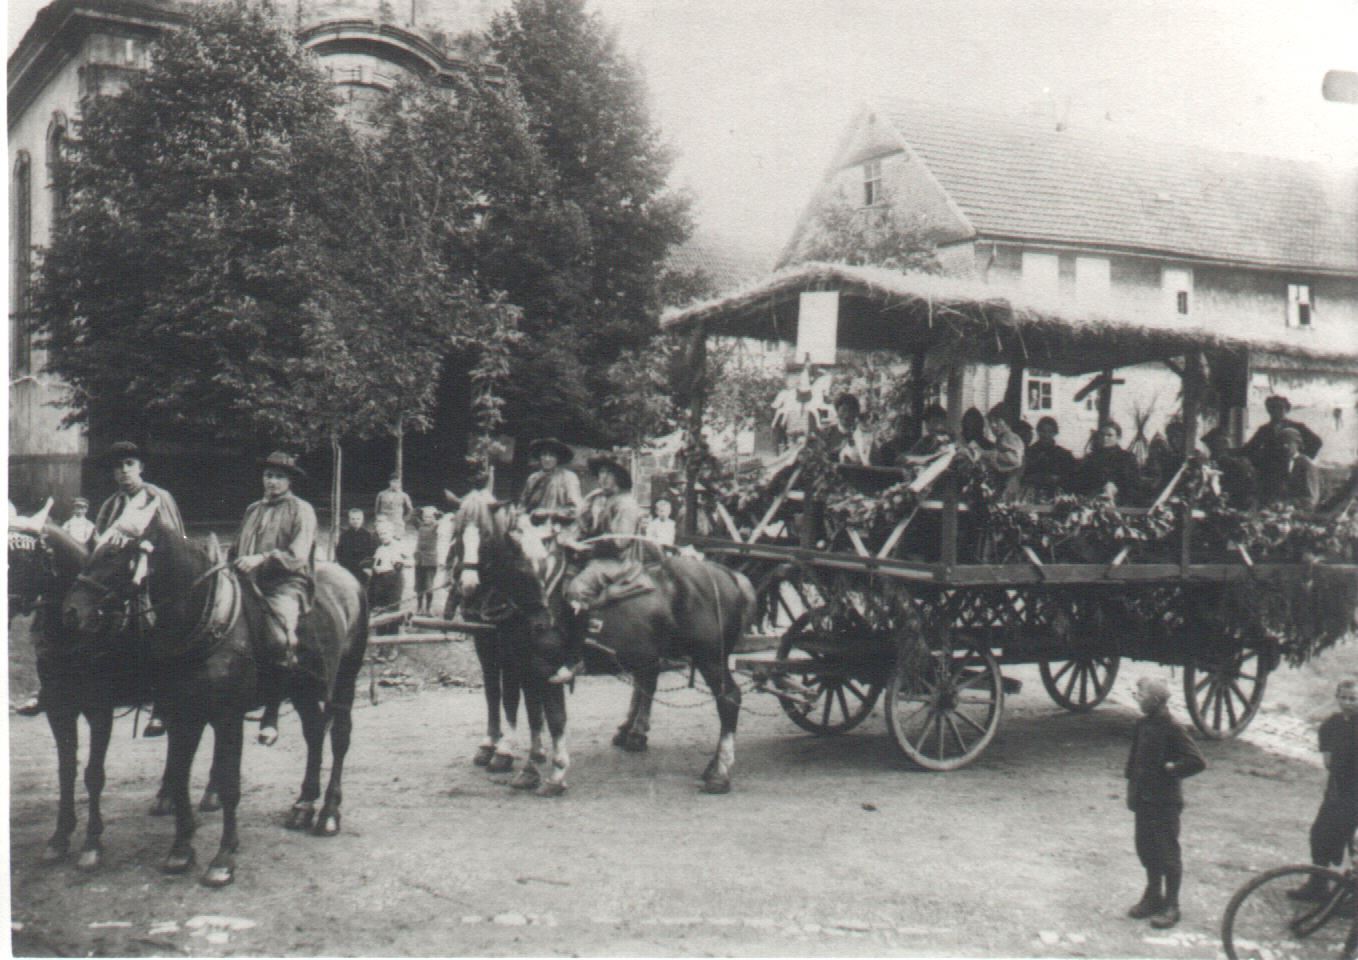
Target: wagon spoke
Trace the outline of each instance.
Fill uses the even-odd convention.
[[[824,707],[821,721],[822,725],[828,727],[833,698],[827,695],[824,699]]]
[[[964,711],[959,710],[955,712],[957,716],[972,727],[979,733],[983,735],[986,731],[985,727],[979,724]]]
[[[846,699],[843,684],[836,686],[834,693],[838,700],[845,719],[847,720],[852,714]]]
[[[1075,661],[1069,660],[1055,673],[1053,674],[1052,679],[1055,682],[1060,680],[1075,666]]]
[[[1072,700],[1072,695],[1075,684],[1078,677],[1078,672],[1071,674],[1063,691],[1063,695],[1066,700]]]
[[[867,697],[866,693],[862,690],[850,679],[845,680],[844,684],[860,702],[866,699]]]
[[[965,753],[967,749],[967,744],[951,715],[946,718],[948,725],[957,741],[960,752]]]

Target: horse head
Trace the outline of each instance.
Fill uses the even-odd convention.
[[[29,518],[20,516],[11,508],[8,535],[8,584],[11,615],[30,613],[41,605],[58,604],[88,558],[87,548],[49,520],[48,515],[52,502],[50,497],[43,509]]]
[[[158,501],[152,496],[145,505],[127,508],[114,524],[97,537],[87,562],[68,592],[62,610],[62,620],[67,629],[85,637],[95,636],[124,625],[134,600],[148,582],[152,573],[152,558],[166,539],[166,532],[157,517]]]

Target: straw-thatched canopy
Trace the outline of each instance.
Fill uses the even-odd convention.
[[[839,291],[839,347],[854,350],[891,350],[906,354],[935,348],[969,362],[1004,363],[1020,358],[1027,366],[1073,374],[1175,358],[1198,348],[1215,360],[1242,360],[1250,353],[1266,353],[1302,370],[1358,373],[1358,338],[1335,338],[1324,344],[1285,340],[1285,329],[1276,336],[1255,333],[1242,324],[1212,325],[1148,309],[1143,312],[1121,307],[1092,308],[1042,299],[1022,291],[963,278],[903,273],[881,268],[809,262],[780,272],[742,291],[665,313],[661,326],[674,332],[699,325],[710,334],[796,342],[799,294],[809,291]]]

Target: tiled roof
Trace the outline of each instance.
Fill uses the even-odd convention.
[[[1118,248],[1274,267],[1358,273],[1358,170],[1341,171],[1301,161],[1156,143],[1127,136],[1055,129],[1055,124],[892,100],[878,100],[873,107],[913,149],[981,235]]]
[[[771,252],[754,250],[733,241],[718,237],[698,229],[688,240],[670,251],[666,263],[669,268],[684,273],[701,272],[712,282],[715,294],[724,293],[748,284],[768,272],[772,268],[774,258]]]

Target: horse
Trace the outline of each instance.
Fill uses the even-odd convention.
[[[77,821],[74,792],[79,743],[78,719],[84,715],[92,733],[85,778],[90,804],[86,838],[76,865],[83,870],[96,870],[102,862],[100,802],[115,707],[142,705],[152,697],[150,679],[138,674],[132,649],[126,637],[117,636],[97,645],[81,641],[61,624],[61,603],[88,558],[89,549],[46,518],[50,502],[32,518],[17,517],[10,522],[8,544],[10,616],[35,614],[31,630],[42,692],[40,702],[57,746],[59,791],[58,828],[43,850],[42,861],[51,864],[65,858]],[[171,812],[165,773],[150,813],[160,816]],[[198,808],[208,813],[220,808],[215,787],[209,781]]]
[[[453,583],[447,602],[447,617],[452,620],[456,612],[493,626],[493,630],[476,633],[473,643],[481,669],[487,710],[487,731],[472,760],[490,773],[510,772],[515,762],[518,706],[527,686],[531,646],[525,632],[543,628],[546,599],[536,587],[536,575],[520,550],[504,551],[495,547],[508,533],[513,522],[507,503],[495,500],[489,492],[477,490],[458,500],[452,528]],[[519,788],[537,787],[537,765],[547,760],[542,739],[545,699],[539,696],[525,702],[531,737],[528,765],[512,781]],[[491,544],[482,558],[485,590],[468,575],[478,567],[477,544]],[[522,602],[506,602],[511,593]],[[469,549],[472,559],[469,565],[466,559]]]
[[[233,882],[239,843],[237,825],[245,712],[282,695],[294,702],[308,751],[300,794],[287,813],[285,826],[331,837],[340,831],[343,765],[352,737],[351,707],[367,641],[367,604],[362,590],[352,574],[335,564],[317,564],[313,605],[299,626],[298,666],[292,670],[275,665],[262,640],[266,608],[251,582],[240,578],[223,558],[214,536],[205,549],[159,523],[154,500],[143,508],[125,512],[116,529],[122,536],[103,537],[68,593],[62,610],[63,622],[84,639],[95,641],[129,617],[137,627],[137,655],[154,674],[157,701],[165,713],[169,751],[167,780],[175,814],[175,838],[160,868],[168,874],[188,873],[196,860],[192,842],[196,824],[189,798],[189,772],[205,726],[212,725],[215,743],[212,776],[221,804],[224,819],[218,851],[200,879],[205,886],[220,887]],[[319,816],[316,811],[326,731],[331,739],[332,769]],[[143,580],[148,590],[149,610],[134,602]]]
[[[614,744],[644,750],[650,710],[663,658],[689,658],[714,694],[721,726],[717,749],[702,775],[704,792],[723,793],[730,791],[741,693],[728,668],[728,658],[748,626],[755,607],[755,590],[744,575],[698,557],[662,554],[659,561],[645,565],[645,583],[588,614],[588,637],[595,647],[608,650],[619,668],[633,676],[634,692],[629,713]],[[540,786],[539,794],[556,797],[565,791],[568,762],[564,689],[546,681],[562,660],[568,612],[551,582],[552,554],[537,528],[516,507],[488,511],[489,522],[478,523],[475,540],[461,544],[460,568],[477,573],[472,579],[499,589],[509,604],[525,612],[524,627],[513,634],[511,641],[530,648],[517,657],[527,665],[525,692],[531,716],[537,702],[542,702],[553,741],[551,778]]]

